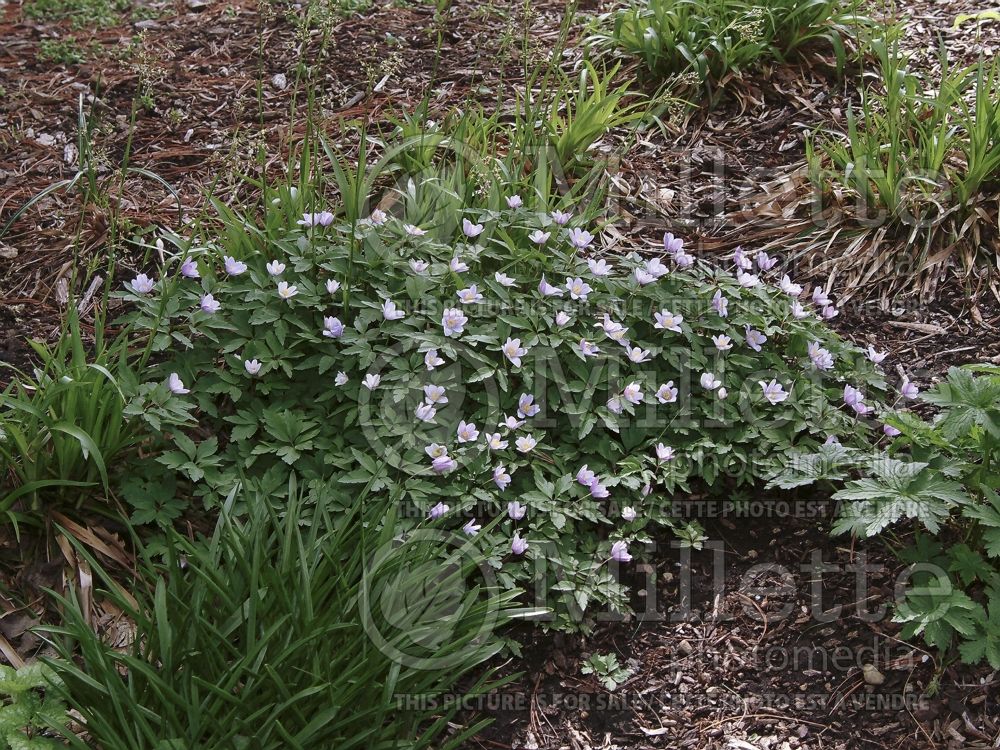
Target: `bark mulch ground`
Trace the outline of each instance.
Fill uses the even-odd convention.
[[[464,745],[467,749],[510,748],[591,750],[677,748],[724,750],[993,748],[1000,733],[1000,674],[993,670],[938,663],[935,654],[898,638],[899,626],[881,606],[892,600],[895,583],[903,566],[877,545],[857,545],[827,536],[830,506],[820,499],[761,498],[737,513],[732,511],[709,522],[707,548],[685,558],[664,538],[649,563],[635,566],[635,609],[642,614],[623,622],[601,624],[587,637],[523,630],[525,657],[497,663],[499,677],[517,672],[521,676],[478,701],[495,723]],[[612,692],[580,668],[594,654],[614,654],[632,674]],[[827,567],[817,574],[816,561]]]

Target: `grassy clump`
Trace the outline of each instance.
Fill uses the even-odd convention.
[[[54,347],[31,341],[32,348],[40,363],[32,375],[17,372],[14,380],[0,395],[0,510],[17,528],[22,522],[40,526],[51,511],[79,507],[88,499],[111,491],[110,475],[119,460],[142,439],[141,430],[127,413],[128,393],[133,384],[128,364],[128,335],[107,340],[99,329],[95,341],[86,341],[76,311],[70,306],[66,326]]]
[[[601,18],[602,29],[593,38],[601,45],[641,59],[649,74],[656,79],[680,79],[685,83],[694,83],[713,93],[755,66],[772,61],[782,61],[806,45],[815,42],[826,43],[835,53],[839,64],[843,66],[847,56],[845,40],[850,38],[854,26],[865,21],[859,14],[860,2],[856,0],[846,3],[836,0],[778,0],[766,3],[738,0],[635,0],[624,8]]]
[[[828,257],[826,261],[858,282],[898,288],[926,287],[928,274],[938,274],[955,255],[970,269],[977,258],[995,265],[998,251],[996,200],[1000,190],[1000,77],[996,63],[954,69],[943,59],[941,78],[935,85],[908,68],[909,59],[888,44],[876,41],[873,46],[879,66],[862,93],[860,108],[847,110],[847,133],[827,132],[809,142],[807,153],[816,186],[827,195],[834,192],[848,196],[838,205],[841,219],[856,222],[863,251]],[[843,231],[843,221],[833,221],[830,230]]]
[[[92,26],[106,27],[115,25],[121,22],[122,18],[132,7],[132,3],[127,0],[32,0],[24,6],[23,12],[30,18],[39,21],[69,21],[72,27],[77,29]]]
[[[179,535],[168,535],[163,565],[146,558],[133,599],[114,587],[106,595],[134,621],[137,635],[131,645],[119,651],[105,643],[86,618],[85,606],[72,597],[65,599],[66,625],[49,631],[63,658],[51,664],[61,681],[57,690],[81,714],[89,741],[67,734],[71,747],[113,750],[161,750],[165,748],[343,748],[452,748],[481,727],[477,724],[453,733],[447,724],[459,704],[447,694],[463,675],[497,652],[501,644],[493,632],[508,616],[512,595],[499,595],[477,566],[479,554],[472,543],[446,537],[395,539],[394,503],[362,493],[346,508],[320,488],[300,491],[293,480],[282,513],[275,512],[260,488],[248,488],[239,518],[231,501],[223,509],[214,534],[205,542],[192,542]],[[456,696],[483,690],[487,677],[481,675]]]

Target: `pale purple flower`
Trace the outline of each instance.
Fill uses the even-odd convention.
[[[679,268],[689,268],[693,266],[695,261],[694,256],[683,251],[677,253],[673,256],[673,260]]]
[[[655,447],[655,453],[658,462],[663,463],[672,461],[676,456],[675,451],[673,448],[662,443],[657,443]]]
[[[435,459],[440,457],[447,456],[447,447],[436,443],[432,443],[425,447],[425,452],[430,458]]]
[[[906,398],[911,400],[916,399],[919,393],[919,390],[917,386],[909,380],[905,375],[899,392]]]
[[[506,202],[509,208],[513,209],[517,209],[523,205],[523,201],[519,195],[513,195],[506,198]]]
[[[738,246],[733,253],[733,260],[737,269],[744,271],[748,271],[752,268],[753,264],[752,260],[745,254],[741,246]]]
[[[527,507],[516,501],[512,501],[508,503],[508,515],[513,520],[522,520],[526,513]]]
[[[684,241],[680,238],[674,236],[671,232],[664,233],[663,242],[664,251],[672,255],[683,251],[684,245]]]
[[[467,218],[463,218],[463,233],[470,238],[474,238],[478,236],[483,232],[484,228],[483,224],[475,224]]]
[[[554,210],[550,215],[554,223],[560,226],[563,226],[571,220],[572,216],[571,212],[565,212],[558,210]]]
[[[287,301],[298,294],[298,290],[297,286],[288,284],[287,282],[282,281],[277,284],[277,290],[278,296]]]
[[[528,542],[515,533],[511,541],[511,551],[513,555],[518,556],[523,555],[528,548]]]
[[[895,437],[901,434],[901,431],[897,428],[893,426],[888,424],[883,424],[883,430],[884,434],[889,437]]]
[[[519,338],[515,339],[508,338],[502,346],[501,350],[505,357],[516,367],[520,367],[522,363],[522,357],[526,356],[528,352],[527,348],[521,347],[521,341]]]
[[[748,346],[755,351],[760,352],[763,344],[767,341],[767,337],[761,332],[751,328],[749,325],[745,325],[745,335]]]
[[[844,392],[844,403],[849,406],[858,414],[862,415],[868,413],[871,408],[864,403],[864,396],[860,390],[856,389],[849,385],[845,385]]]
[[[175,371],[168,376],[167,385],[170,392],[176,395],[183,395],[189,393],[189,389],[185,388],[184,383]]]
[[[722,400],[726,399],[728,395],[728,390],[724,387],[720,387],[717,391],[718,399]]]
[[[450,270],[456,273],[463,273],[469,271],[469,266],[465,262],[461,261],[458,255],[456,255],[450,260],[449,266]]]
[[[508,442],[502,439],[501,433],[498,432],[494,433],[485,433],[485,439],[490,450],[502,450],[508,447]]]
[[[636,405],[642,403],[644,396],[641,389],[641,385],[636,382],[630,382],[623,390],[622,397],[631,404]]]
[[[818,341],[813,341],[808,344],[807,350],[808,355],[814,366],[820,370],[829,370],[833,368],[834,364],[834,360],[832,354],[826,349],[822,347]]]
[[[611,549],[611,559],[621,563],[627,563],[631,561],[632,557],[628,551],[628,544],[624,541],[620,540],[613,543]]]
[[[622,342],[628,329],[620,323],[611,320],[608,313],[604,313],[602,322],[597,323],[594,327],[602,329],[608,337],[617,342]]]
[[[796,297],[802,293],[802,289],[801,285],[793,283],[788,275],[784,274],[779,284],[779,289],[786,294],[791,296]]]
[[[499,490],[503,491],[512,481],[511,475],[508,473],[503,465],[499,465],[492,470],[492,480]]]
[[[324,327],[322,333],[324,337],[333,338],[339,338],[343,335],[345,328],[343,323],[337,317],[329,316],[324,316]]]
[[[404,224],[403,227],[405,233],[410,236],[418,237],[426,235],[427,231],[415,225],[409,224]]]
[[[582,338],[580,339],[579,346],[579,350],[584,357],[595,357],[599,354],[600,350],[597,345],[589,342]]]
[[[266,269],[268,274],[273,277],[279,276],[286,270],[286,265],[277,260],[272,260],[266,264]]]
[[[586,487],[590,487],[597,479],[595,473],[588,468],[588,465],[584,464],[578,471],[576,475],[576,481],[580,484]]]
[[[444,364],[444,360],[439,357],[437,349],[435,348],[427,351],[424,356],[424,363],[427,370],[430,371],[434,370],[435,368]]]
[[[424,402],[416,406],[415,415],[418,420],[428,423],[433,423],[436,416],[436,410],[433,404]]]
[[[658,312],[654,312],[655,323],[654,328],[663,330],[667,330],[678,333],[682,332],[680,325],[683,321],[683,315],[676,315],[668,310],[664,309]]]
[[[192,258],[186,258],[183,262],[180,268],[180,272],[185,278],[194,279],[200,278],[200,273],[196,261]]]
[[[746,288],[752,288],[760,284],[759,276],[741,271],[737,271],[736,279],[740,286]]]
[[[328,293],[332,295],[336,293],[341,287],[341,283],[334,279],[327,279],[325,283],[325,287]]]
[[[674,386],[674,382],[671,380],[664,384],[661,384],[657,390],[656,395],[657,400],[662,404],[676,402],[678,394],[678,389]]]
[[[778,260],[777,258],[773,258],[767,255],[767,253],[763,251],[759,251],[755,258],[757,265],[760,270],[765,272],[770,270],[777,264]]]
[[[334,382],[336,386],[340,387],[346,384],[349,380],[347,374],[343,371],[338,371],[335,378]]]
[[[808,317],[809,313],[797,299],[791,303],[791,312],[794,318],[801,319]]]
[[[526,423],[523,419],[519,419],[513,416],[506,416],[504,421],[499,426],[505,427],[508,429],[513,430],[517,429]]]
[[[715,377],[714,373],[708,372],[703,372],[700,377],[700,383],[702,387],[708,390],[713,390],[717,388],[721,385],[721,381]]]
[[[535,244],[540,246],[546,243],[550,237],[550,232],[545,232],[539,229],[535,229],[527,238]]]
[[[559,311],[555,317],[555,321],[556,325],[562,327],[568,324],[571,319],[569,315],[564,311]]]
[[[544,296],[563,296],[563,290],[548,283],[543,275],[538,286],[538,292]]]
[[[450,337],[457,337],[463,333],[465,324],[468,322],[468,318],[458,308],[449,308],[444,310],[442,318],[442,324],[445,336]]]
[[[425,396],[425,400],[430,404],[439,405],[447,404],[449,400],[446,395],[446,391],[443,386],[432,384],[423,385],[423,391]]]
[[[730,337],[723,334],[712,336],[712,340],[717,350],[721,352],[732,349],[732,342]]]
[[[392,299],[388,299],[383,302],[382,308],[384,320],[393,321],[401,319],[406,316],[403,310],[398,309],[395,303]]]
[[[462,529],[464,533],[470,536],[474,536],[478,534],[482,527],[481,524],[476,523],[476,519],[471,519],[463,525]]]
[[[832,303],[824,291],[820,286],[815,286],[812,295],[812,300],[815,305],[819,307],[825,307]]]
[[[568,278],[565,286],[570,295],[572,300],[586,300],[592,289],[588,283],[584,282],[580,277],[575,278]]]
[[[460,303],[464,305],[477,303],[483,300],[483,295],[479,292],[476,283],[465,289],[458,290],[456,294],[459,299]]]
[[[635,363],[643,363],[649,361],[651,358],[649,350],[644,350],[639,347],[634,347],[628,348],[627,346],[626,350],[629,360]]]
[[[623,406],[619,397],[616,396],[611,398],[607,401],[606,406],[611,413],[616,414],[621,414],[623,410]]]
[[[421,275],[426,272],[429,267],[429,262],[419,259],[410,259],[409,264],[414,273]]]
[[[669,269],[658,258],[654,258],[647,261],[645,271],[655,278],[658,279],[669,273]]]
[[[772,406],[787,399],[790,394],[783,389],[783,386],[773,378],[769,383],[762,380],[758,382],[762,389],[764,397]]]
[[[614,269],[603,259],[596,260],[591,258],[586,261],[589,269],[594,276],[603,277],[610,275]]]
[[[431,519],[437,519],[445,515],[450,510],[450,506],[442,502],[439,502],[430,509],[428,516]]]
[[[522,393],[519,398],[518,404],[517,415],[521,418],[528,418],[533,417],[540,412],[540,406],[534,402],[534,396],[526,393]]]
[[[247,269],[246,263],[237,260],[230,256],[224,256],[224,265],[226,273],[231,276],[235,276],[243,274]]]
[[[496,272],[494,276],[496,281],[503,286],[509,288],[516,286],[515,280],[504,273],[500,272]]]
[[[597,499],[603,499],[609,497],[610,493],[606,486],[599,481],[595,480],[589,487],[589,491],[591,496]]]
[[[594,241],[594,235],[587,231],[577,227],[568,230],[568,236],[570,244],[578,250],[582,250],[588,247]]]
[[[200,307],[203,312],[210,314],[216,313],[221,307],[221,303],[216,300],[212,294],[207,294],[202,296],[200,302]]]
[[[884,361],[887,356],[888,352],[884,351],[880,352],[871,345],[869,345],[866,351],[867,358],[874,364],[879,364]]]
[[[246,372],[252,376],[257,374],[260,370],[262,365],[256,358],[251,360],[244,360],[243,364]]]
[[[831,305],[827,305],[822,308],[821,311],[822,318],[825,320],[829,320],[835,317],[839,314],[839,310],[835,306]]]
[[[713,296],[711,303],[713,310],[722,317],[728,317],[728,299],[722,294],[721,290],[717,290]]]
[[[824,442],[824,445],[841,445],[840,441],[837,436],[833,435],[829,435]]]
[[[478,440],[479,434],[477,427],[474,423],[461,420],[457,429],[457,441],[460,443],[474,442]]]
[[[644,269],[640,268],[635,268],[633,274],[635,281],[641,286],[646,286],[656,281],[656,277]]]
[[[334,220],[334,216],[331,212],[325,211],[314,213],[307,213],[303,214],[303,218],[296,223],[299,225],[309,227],[319,226],[326,227],[330,226]]]
[[[446,454],[439,456],[432,459],[432,468],[436,473],[441,474],[447,473],[457,468],[457,462]]]
[[[625,506],[622,510],[621,515],[623,520],[627,522],[631,522],[635,520],[637,516],[636,511],[630,506]]]
[[[381,382],[381,376],[377,374],[368,373],[364,378],[363,385],[371,391],[375,390]]]
[[[139,294],[147,294],[155,288],[155,281],[147,276],[146,274],[139,274],[132,280],[130,285],[133,291]]]
[[[377,208],[370,213],[369,221],[376,226],[381,226],[385,224],[388,218],[386,212]]]
[[[528,453],[536,447],[538,441],[531,435],[526,435],[516,439],[515,443],[516,449],[522,453]]]

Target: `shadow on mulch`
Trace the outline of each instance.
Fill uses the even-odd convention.
[[[599,624],[591,636],[566,635],[525,628],[514,631],[524,645],[525,657],[497,664],[500,676],[522,671],[515,681],[482,698],[480,712],[467,712],[463,721],[486,715],[494,723],[463,746],[467,750],[492,748],[597,750],[671,748],[758,750],[963,747],[993,747],[1000,734],[1000,675],[987,668],[938,664],[934,654],[898,639],[899,628],[888,609],[902,565],[877,544],[851,547],[846,539],[831,539],[827,533],[832,505],[826,502],[763,500],[745,510],[708,521],[710,544],[683,560],[668,538],[661,539],[648,563],[632,564],[634,607],[645,614],[620,622]],[[581,674],[582,663],[593,653],[613,653],[632,673],[614,692],[605,689],[595,676]]]

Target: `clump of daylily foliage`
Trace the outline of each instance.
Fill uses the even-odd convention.
[[[694,489],[721,492],[777,474],[789,456],[835,441],[864,446],[872,432],[861,417],[875,410],[885,383],[872,357],[840,339],[822,322],[837,310],[820,288],[806,292],[775,267],[778,259],[741,250],[718,264],[696,256],[669,233],[650,256],[595,256],[595,227],[582,226],[571,212],[535,213],[512,194],[501,211],[469,210],[454,242],[377,209],[360,224],[339,223],[331,213],[304,213],[297,191],[281,190],[261,228],[249,227],[220,246],[175,242],[182,250],[157,278],[138,276],[123,293],[137,308],[132,322],[149,332],[158,363],[136,411],[173,443],[158,457],[164,476],[150,483],[184,482],[209,505],[220,502],[239,482],[263,486],[280,509],[291,472],[306,486],[338,495],[345,506],[366,493],[385,493],[400,504],[404,528],[431,527],[475,539],[503,586],[524,586],[559,614],[558,626],[587,624],[587,608],[628,608],[613,569],[640,553],[657,526],[669,526],[687,544],[699,545],[703,533],[696,521],[671,517],[671,496]]]

